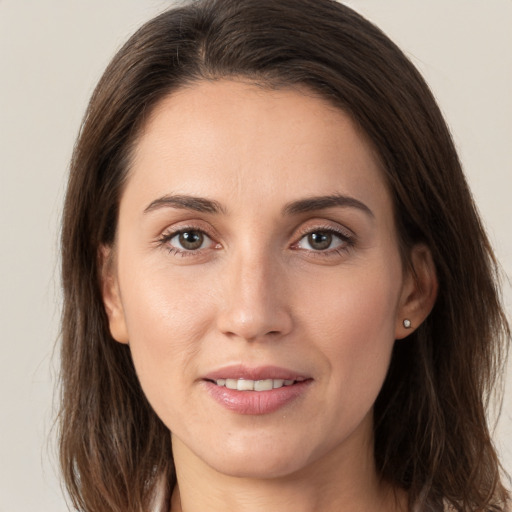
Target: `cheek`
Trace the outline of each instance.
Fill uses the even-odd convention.
[[[380,269],[380,265],[373,269],[367,267],[363,273],[353,269],[337,279],[326,280],[322,286],[311,286],[301,294],[308,297],[308,308],[304,310],[304,323],[308,326],[309,338],[314,340],[330,369],[328,373],[329,383],[340,395],[350,401],[351,397],[360,402],[372,403],[378,393],[386,375],[394,342],[395,324],[400,292],[401,274],[399,267],[394,271],[388,267]]]
[[[183,374],[193,377],[196,373],[195,365],[201,342],[210,328],[214,307],[209,293],[193,275],[174,275],[153,265],[140,265],[135,268],[126,268],[124,275],[128,277],[121,284],[123,305],[129,338],[130,347],[135,367],[143,388],[153,406],[158,410],[160,402],[167,401],[169,396],[169,389],[178,389],[185,385]]]

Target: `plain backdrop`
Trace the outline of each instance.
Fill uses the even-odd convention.
[[[0,307],[1,336],[0,355],[0,512],[62,512],[66,509],[57,474],[51,432],[55,413],[53,399],[59,353],[53,351],[58,338],[60,307],[58,248],[59,220],[68,162],[86,104],[95,84],[114,52],[140,24],[173,3],[161,0],[0,0]],[[512,274],[512,56],[512,0],[351,0],[346,2],[371,19],[395,40],[422,71],[433,90],[450,125],[476,199],[498,256],[509,278]],[[512,472],[512,383],[509,378],[504,407],[495,437],[507,471]],[[512,293],[509,284],[506,288],[507,309],[510,314]]]

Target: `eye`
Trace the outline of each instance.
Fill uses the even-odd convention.
[[[312,251],[325,252],[344,248],[350,245],[350,238],[347,236],[332,230],[317,230],[308,233],[299,240],[296,245],[297,248]]]
[[[207,234],[200,230],[196,229],[184,229],[177,232],[171,233],[162,237],[161,242],[166,244],[171,252],[183,253],[197,251],[208,248],[213,247],[215,244],[211,238]]]

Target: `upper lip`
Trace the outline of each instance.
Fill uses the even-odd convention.
[[[230,365],[210,372],[203,377],[204,380],[234,379],[257,380],[275,379],[294,380],[306,380],[312,378],[306,374],[297,371],[276,366],[268,366],[250,367],[242,365]]]

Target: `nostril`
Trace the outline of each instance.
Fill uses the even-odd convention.
[[[230,303],[218,311],[216,320],[218,330],[230,338],[240,338],[249,341],[254,341],[260,339],[276,340],[290,332],[292,328],[292,319],[290,313],[285,305],[255,298],[250,300],[250,297],[243,300],[235,295],[234,297],[230,297]]]

